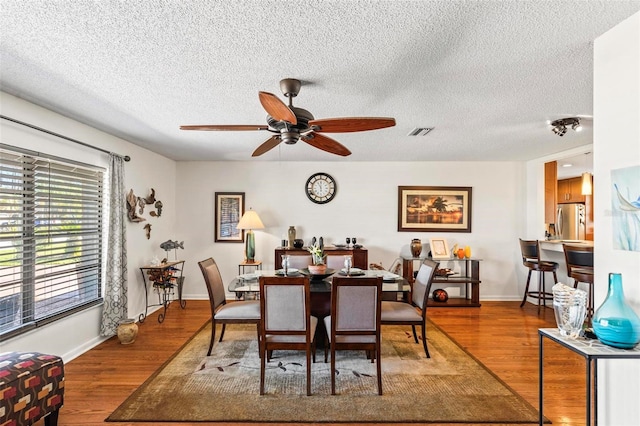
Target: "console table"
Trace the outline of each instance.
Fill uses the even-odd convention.
[[[538,329],[539,339],[539,425],[543,425],[543,387],[544,389],[543,358],[544,354],[543,347],[543,339],[547,338],[576,353],[585,358],[586,362],[586,425],[591,426],[593,417],[593,424],[597,425],[598,421],[597,414],[597,359],[640,359],[640,344],[632,349],[619,349],[602,344],[598,339],[574,338],[576,339],[561,336],[557,328]]]
[[[360,249],[348,248],[325,247],[323,252],[327,255],[351,255],[353,259],[353,267],[365,270],[369,268],[368,261],[368,252],[366,248],[358,248]],[[282,260],[282,255],[310,255],[309,251],[305,248],[293,248],[277,247],[275,250],[275,270],[283,268],[281,262]]]
[[[179,260],[168,262],[153,266],[149,265],[139,268],[143,277],[143,282],[145,290],[145,312],[139,315],[139,322],[143,323],[147,316],[148,308],[154,306],[163,306],[164,310],[158,316],[158,323],[163,323],[169,305],[173,300],[175,293],[173,288],[177,287],[179,304],[183,310],[186,306],[186,301],[182,299],[182,293],[184,277],[182,275],[184,267],[184,260]],[[158,297],[158,304],[149,304],[148,295],[148,286],[151,285],[156,292]]]
[[[465,288],[465,297],[451,297],[445,302],[436,302],[431,298],[429,298],[429,307],[480,307],[480,284],[479,267],[481,259],[473,258],[465,258],[461,259],[454,258],[435,261],[440,262],[439,267],[442,268],[446,262],[452,262],[456,265],[460,266],[460,273],[447,277],[434,275],[433,284],[452,284],[456,285],[463,284]],[[414,279],[414,262],[418,260],[421,264],[426,258],[422,257],[415,258],[402,256],[402,263],[403,277],[413,285]],[[469,285],[471,290],[469,296]]]

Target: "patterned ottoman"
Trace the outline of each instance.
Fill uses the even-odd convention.
[[[0,354],[0,426],[14,426],[31,425],[45,416],[45,426],[57,426],[59,408],[63,406],[64,386],[64,364],[61,357],[33,352],[9,352]]]

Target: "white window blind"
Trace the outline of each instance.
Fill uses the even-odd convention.
[[[104,170],[6,150],[0,150],[0,340],[12,336],[101,302],[103,186]]]

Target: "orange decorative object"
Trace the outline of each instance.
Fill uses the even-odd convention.
[[[458,249],[457,255],[459,259],[463,259],[465,256],[465,250],[463,248],[459,248],[461,249]]]
[[[471,250],[470,246],[466,245],[464,249],[465,253],[465,257],[467,258],[471,258]]]

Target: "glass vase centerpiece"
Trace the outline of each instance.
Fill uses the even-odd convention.
[[[587,311],[586,306],[587,294],[585,291],[568,286],[562,283],[557,283],[552,287],[554,312],[558,328],[561,335],[567,337],[574,338],[578,337],[583,327]]]
[[[608,293],[605,300],[601,306],[596,310],[592,322],[594,332],[599,340],[603,343],[613,347],[625,349],[630,349],[636,346],[640,341],[640,318],[626,301],[624,297],[621,274],[617,273],[609,273]]]
[[[316,275],[325,273],[327,268],[325,262],[325,257],[323,248],[320,244],[316,243],[309,247],[308,246],[308,250],[311,254],[313,264],[308,267],[310,273]]]

